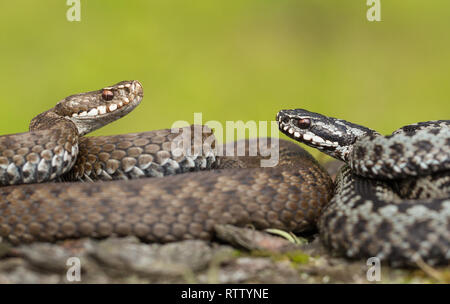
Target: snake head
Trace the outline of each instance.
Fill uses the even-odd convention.
[[[302,109],[295,109],[293,110],[283,110],[279,111],[276,117],[280,131],[289,137],[295,140],[317,149],[333,157],[344,161],[348,161],[348,155],[352,149],[353,145],[357,139],[366,135],[374,133],[374,131],[365,127],[354,124],[337,118],[329,117]]]
[[[76,125],[79,134],[83,135],[93,131],[109,123],[122,117],[132,111],[141,101],[143,97],[143,88],[139,81],[135,80],[131,81],[123,81],[111,86],[94,91],[72,95],[65,98],[56,104],[54,108],[49,111],[70,120]]]

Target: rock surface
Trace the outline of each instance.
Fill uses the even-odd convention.
[[[322,245],[317,235],[307,235],[305,240],[295,244],[281,237],[249,228],[240,228],[226,225],[215,227],[217,240],[213,242],[195,240],[176,242],[168,244],[146,244],[133,237],[98,240],[90,239],[68,240],[54,244],[46,243],[37,243],[15,247],[0,242],[0,283],[195,283],[374,283],[367,279],[368,266],[361,260],[353,261],[331,255]],[[381,283],[414,283],[429,282],[450,283],[450,267],[435,269],[423,265],[418,269],[402,270],[392,269],[387,266],[381,266]],[[333,176],[341,164],[337,162],[324,164]],[[80,264],[79,274],[75,269]]]

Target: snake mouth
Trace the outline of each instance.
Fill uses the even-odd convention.
[[[115,85],[91,92],[69,96],[59,104],[59,113],[64,112],[64,117],[72,121],[77,127],[80,135],[84,135],[126,115],[139,105],[143,97],[143,88],[139,81],[135,80],[131,81],[122,81]]]

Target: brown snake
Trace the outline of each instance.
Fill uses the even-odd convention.
[[[277,228],[297,232],[314,227],[321,209],[332,196],[332,182],[329,176],[309,154],[294,143],[279,140],[280,157],[277,167],[259,168],[259,161],[263,157],[214,157],[214,150],[203,149],[201,154],[184,155],[174,154],[172,147],[180,145],[177,135],[165,130],[103,137],[82,137],[87,133],[127,114],[139,104],[143,96],[142,85],[137,81],[124,81],[112,86],[96,91],[69,96],[61,101],[53,108],[35,117],[30,124],[30,132],[0,136],[0,229],[0,236],[13,244],[37,241],[54,241],[69,238],[135,235],[145,241],[165,242],[186,239],[211,239],[215,224],[252,225],[258,229]],[[193,147],[211,145],[211,132],[205,129],[197,142],[193,136],[195,127],[179,130],[195,140]],[[257,140],[247,141],[247,153],[250,146],[259,146]],[[52,180],[75,181],[60,183],[43,183]],[[141,178],[154,176],[163,178]],[[208,170],[200,172],[187,171]]]

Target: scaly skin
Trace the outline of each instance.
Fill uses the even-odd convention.
[[[414,266],[421,260],[433,265],[447,265],[450,260],[450,120],[424,122],[403,127],[389,136],[382,136],[373,130],[349,122],[300,109],[280,111],[277,116],[280,130],[292,138],[311,146],[347,163],[337,175],[335,194],[330,202],[324,209],[319,219],[319,228],[323,242],[333,250],[352,258],[362,258],[377,257],[396,266]]]
[[[199,155],[176,156],[170,146],[180,144],[174,135],[167,130],[103,137],[84,138],[79,136],[121,117],[138,105],[143,95],[141,86],[137,81],[125,82],[97,91],[69,96],[52,109],[36,117],[31,124],[31,132],[0,137],[0,141],[11,141],[12,137],[17,143],[24,144],[26,138],[28,152],[35,151],[37,161],[26,160],[33,166],[34,183],[42,174],[51,179],[113,180],[112,181],[83,183],[73,182],[24,185],[8,185],[24,182],[23,163],[13,161],[22,150],[12,144],[5,150],[0,150],[1,182],[8,186],[0,187],[0,236],[15,244],[36,241],[53,241],[70,238],[119,236],[134,235],[146,241],[166,242],[194,238],[207,239],[212,238],[215,224],[252,225],[257,228],[279,228],[298,232],[314,227],[321,209],[332,196],[332,182],[329,176],[309,154],[295,144],[285,141],[279,141],[280,158],[277,167],[259,168],[259,161],[264,157],[216,157],[213,150],[203,149]],[[54,145],[53,138],[62,147],[79,152],[76,163],[69,172],[68,163],[73,163],[75,156],[68,157],[64,152],[56,151],[51,155],[47,151]],[[200,141],[193,144],[214,148],[210,130],[201,127]],[[213,169],[209,171],[187,173],[157,178],[145,178],[202,169]],[[115,105],[110,113],[99,114],[101,107]],[[49,166],[40,165],[45,157],[45,153],[49,154]],[[259,146],[257,141],[249,141],[246,146],[248,156],[249,146]],[[183,134],[194,127],[178,130]],[[64,141],[71,136],[75,136],[72,142]],[[20,174],[8,169],[15,167]],[[79,141],[79,148],[72,149]],[[122,100],[128,97],[128,105]],[[65,137],[60,132],[71,134]]]

